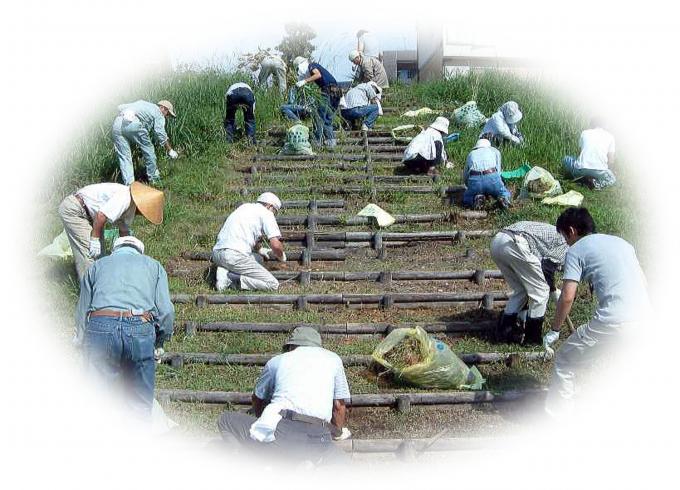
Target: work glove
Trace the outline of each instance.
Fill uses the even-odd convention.
[[[556,303],[559,299],[561,295],[561,291],[560,289],[556,289],[550,293],[550,299]]]
[[[154,349],[154,359],[156,363],[157,364],[161,364],[163,353],[164,355],[164,349],[161,347]]]
[[[551,329],[545,335],[543,339],[543,344],[546,351],[546,358],[550,359],[554,356],[554,351],[551,346],[559,339],[559,333]]]
[[[513,143],[517,144],[521,143],[521,139],[514,135],[513,136],[512,134],[510,138]]]
[[[89,250],[88,254],[90,258],[96,258],[100,256],[101,254],[101,243],[99,238],[90,238],[89,246]]]
[[[174,149],[171,149],[168,153],[168,157],[174,160],[175,159],[177,159],[179,155],[178,154]]]
[[[296,83],[296,87],[299,88],[303,87],[307,82],[306,80],[301,80]]]
[[[286,252],[282,252],[282,257],[278,259],[281,262],[285,262],[287,261],[287,257],[285,253]]]
[[[271,259],[271,254],[272,250],[270,248],[264,247],[262,247],[258,249],[257,253],[267,260]]]
[[[337,436],[333,436],[333,440],[336,441],[340,441],[348,439],[352,436],[351,432],[347,427],[343,427],[341,433]]]

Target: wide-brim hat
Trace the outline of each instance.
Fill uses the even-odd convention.
[[[434,122],[429,126],[445,134],[448,134],[449,128],[449,120],[446,118],[441,116],[436,118]]]
[[[318,331],[311,327],[296,327],[293,331],[290,338],[283,344],[286,345],[321,347],[322,343],[321,337]]]
[[[156,104],[165,108],[166,108],[172,117],[176,117],[176,113],[174,112],[174,108],[173,104],[169,101],[165,100],[161,100]]]
[[[153,224],[161,224],[163,220],[164,196],[164,192],[136,181],[130,186],[131,197],[140,213]]]
[[[508,101],[502,105],[500,109],[507,124],[516,124],[522,119],[523,115],[516,101]]]

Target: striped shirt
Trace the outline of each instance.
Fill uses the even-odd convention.
[[[348,90],[345,96],[346,108],[349,109],[366,106],[370,104],[371,100],[375,99],[377,95],[373,87],[367,83],[362,83]]]
[[[564,239],[558,232],[555,226],[546,223],[527,221],[520,221],[502,229],[502,231],[520,235],[526,239],[531,253],[541,260],[546,259],[559,266],[563,266],[568,248]]]

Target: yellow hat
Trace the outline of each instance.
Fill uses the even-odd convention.
[[[136,181],[130,187],[132,199],[140,213],[153,224],[161,224],[163,220],[164,196],[163,192]]]
[[[176,117],[173,104],[169,101],[165,100],[161,100],[156,104],[158,105],[166,108],[169,112],[172,117]]]

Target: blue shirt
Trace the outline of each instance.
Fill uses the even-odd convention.
[[[321,76],[322,77],[314,81],[322,89],[327,87],[331,85],[337,85],[336,79],[331,75],[329,71],[319,64],[317,63],[310,63],[308,69],[311,76],[313,70],[316,69],[320,72]]]
[[[474,171],[481,172],[490,169],[495,168],[500,176],[501,170],[501,154],[496,148],[492,147],[480,148],[472,150],[467,157],[463,176],[464,182],[467,182],[470,171]]]
[[[159,144],[164,145],[168,139],[165,129],[165,119],[158,105],[153,103],[142,100],[139,100],[132,103],[119,105],[118,112],[133,111],[135,115],[140,122],[150,134],[154,134]]]
[[[118,248],[110,255],[95,261],[90,267],[81,282],[80,294],[76,312],[76,323],[79,331],[83,332],[86,325],[88,312],[101,309],[108,309],[141,313],[147,311],[151,312],[159,326],[159,337],[156,342],[160,344],[170,338],[173,332],[174,310],[170,297],[167,275],[161,264],[154,259],[140,253],[134,247],[124,246]]]

